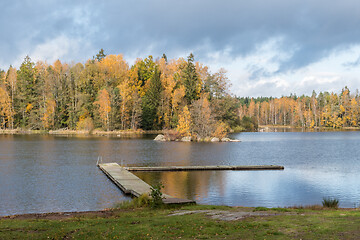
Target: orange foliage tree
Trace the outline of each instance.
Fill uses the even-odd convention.
[[[98,110],[103,123],[103,127],[109,130],[109,114],[111,110],[110,99],[110,97],[108,92],[106,89],[102,89],[101,91],[100,89],[98,96],[98,100],[93,103],[98,106]]]

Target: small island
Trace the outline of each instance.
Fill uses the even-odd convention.
[[[207,137],[203,138],[197,137],[199,138],[194,138],[190,136],[187,136],[175,138],[171,137],[173,136],[160,134],[156,136],[157,137],[153,140],[162,142],[169,141],[193,142],[233,142],[240,142],[240,140],[236,139],[231,139],[227,137],[220,138],[216,137]]]

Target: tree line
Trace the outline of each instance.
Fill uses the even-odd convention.
[[[121,55],[105,55],[102,49],[98,54],[84,64],[80,63],[68,64],[57,60],[51,65],[41,61],[35,63],[27,55],[18,70],[11,66],[7,71],[0,70],[0,129],[55,130],[60,129],[83,130],[101,129],[109,131],[118,130],[153,130],[172,129],[182,136],[195,136],[203,138],[209,136],[224,137],[229,130],[255,130],[258,125],[287,125],[299,127],[325,127],[338,128],[359,126],[360,97],[357,91],[352,95],[346,86],[339,94],[326,92],[317,94],[313,92],[312,96],[301,96],[291,95],[287,97],[275,98],[270,97],[248,98],[232,96],[229,90],[230,84],[224,68],[212,74],[208,67],[194,60],[193,53],[185,59],[181,58],[168,60],[165,54],[160,58],[155,59],[151,56],[144,59],[138,59],[131,67]]]
[[[320,92],[318,95],[314,90],[311,96],[300,96],[292,95],[287,97],[275,98],[266,98],[262,97],[256,98],[240,98],[241,106],[239,109],[239,117],[243,117],[246,116],[252,118],[254,123],[260,125],[283,125],[306,128],[325,127],[335,128],[354,127],[359,127],[360,121],[360,96],[358,91],[352,94],[346,86],[339,94],[326,92]]]
[[[189,55],[186,60],[182,58],[168,60],[165,54],[160,58],[155,59],[151,56],[144,59],[138,59],[131,67],[124,59],[122,55],[105,55],[102,49],[96,56],[85,63],[66,64],[57,59],[51,66],[42,60],[35,63],[27,55],[18,70],[11,66],[7,71],[0,71],[0,128],[5,129],[24,129],[41,130],[68,129],[89,130],[98,128],[109,131],[114,130],[135,130],[140,129],[147,130],[178,129],[182,135],[195,135],[199,136],[212,135],[216,132],[223,133],[240,124],[238,113],[239,101],[230,95],[229,89],[230,85],[225,70],[221,69],[215,73],[211,73],[206,65],[194,61],[193,53]]]

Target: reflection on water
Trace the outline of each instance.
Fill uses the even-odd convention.
[[[220,196],[224,196],[225,180],[224,182],[225,176],[224,171],[199,171],[197,172],[192,171],[188,172],[145,172],[135,172],[135,174],[149,184],[154,185],[160,182],[164,184],[163,192],[164,192],[174,197],[183,198],[193,199],[198,201],[209,197],[208,195],[212,190],[216,190]]]
[[[135,173],[151,185],[161,181],[165,186],[164,192],[175,197],[194,199],[199,203],[252,206],[264,206],[271,207],[316,204],[321,204],[322,198],[327,196],[339,198],[341,207],[352,207],[360,205],[360,182],[357,177],[360,170],[360,132],[269,132],[237,134],[233,136],[243,141],[238,143],[197,143],[159,142],[151,141],[152,137],[131,139],[111,137],[60,137],[44,135],[35,136],[31,135],[18,136],[0,135],[0,215],[36,212],[96,210],[111,207],[116,203],[127,199],[95,165],[98,156],[102,156],[105,162],[122,162],[129,166],[194,165],[242,165],[273,164],[286,166],[284,171],[220,171]]]

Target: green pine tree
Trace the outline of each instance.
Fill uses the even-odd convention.
[[[15,105],[17,114],[15,117],[16,125],[24,129],[26,128],[30,128],[29,122],[29,118],[35,117],[34,116],[36,109],[37,100],[35,71],[34,64],[29,56],[26,56],[17,73],[17,81],[18,93],[15,99]]]
[[[150,80],[149,85],[149,87],[145,93],[142,103],[142,128],[146,130],[157,129],[161,129],[162,125],[162,124],[159,118],[159,109],[161,98],[161,94],[163,90],[162,87],[160,76],[161,74],[157,67],[155,67],[155,70],[153,75]]]
[[[187,100],[187,104],[189,105],[195,100],[199,99],[198,93],[197,92],[197,88],[199,80],[194,63],[194,57],[192,53],[188,56],[187,64],[183,72],[182,77],[183,83],[185,87],[185,99]]]
[[[98,55],[97,53],[95,57],[93,57],[93,61],[94,60],[96,59],[99,63],[104,57],[105,59],[106,55],[104,52],[104,49],[101,48],[99,51]]]

